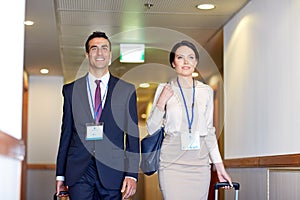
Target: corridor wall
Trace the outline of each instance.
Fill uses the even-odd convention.
[[[297,24],[300,17],[300,2],[295,0],[288,1],[274,0],[252,0],[249,4],[227,23],[224,29],[224,76],[225,98],[225,158],[235,158],[259,156],[288,154],[299,153],[300,127],[300,92],[300,58],[299,54],[300,50],[300,26]]]

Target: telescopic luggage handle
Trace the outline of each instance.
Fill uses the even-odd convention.
[[[220,188],[227,186],[229,186],[230,188],[230,186],[229,182],[219,182],[215,184],[214,189],[217,190]],[[239,190],[240,186],[240,184],[236,182],[232,182],[233,186],[235,190]]]
[[[219,199],[218,198],[218,192],[219,188],[223,188],[223,187],[227,186],[231,187],[230,186],[229,182],[219,182],[214,185],[215,193],[215,200]],[[236,182],[232,182],[233,186],[233,187],[235,190],[235,200],[238,200],[240,185],[240,184]]]

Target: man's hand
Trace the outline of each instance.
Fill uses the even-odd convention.
[[[63,192],[68,192],[68,188],[69,187],[65,186],[63,181],[56,181],[56,195],[60,197],[65,197],[70,195],[68,193],[64,194],[60,194],[58,193],[65,191]]]
[[[131,178],[127,177],[124,178],[126,179],[124,179],[121,191],[123,194],[123,198],[121,199],[127,199],[134,195],[136,192],[137,184],[135,180]]]

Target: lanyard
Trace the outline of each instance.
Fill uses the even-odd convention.
[[[195,87],[194,78],[193,81],[193,92],[192,107],[192,115],[191,119],[190,119],[187,106],[186,100],[181,86],[179,82],[178,77],[177,78],[177,82],[180,89],[181,94],[183,99],[186,112],[186,114],[188,122],[189,129],[189,133],[191,133],[192,124],[194,119],[194,109],[195,93]]]
[[[106,88],[103,98],[102,98],[99,106],[97,107],[99,108],[95,108],[94,101],[92,95],[90,84],[88,75],[86,78],[86,79],[89,91],[91,103],[92,103],[92,107],[94,112],[94,120],[96,121],[98,114],[100,110],[101,107],[102,109],[102,103],[103,103],[107,93],[108,88],[108,84],[106,87]]]

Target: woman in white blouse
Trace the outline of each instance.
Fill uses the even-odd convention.
[[[171,65],[177,72],[177,77],[166,84],[159,84],[155,94],[152,110],[147,121],[147,128],[150,136],[163,125],[165,126],[165,136],[161,150],[160,161],[160,166],[158,172],[160,188],[165,200],[179,200],[185,199],[194,200],[207,200],[210,181],[210,160],[214,163],[218,175],[219,181],[227,181],[232,185],[231,179],[224,167],[220,154],[213,124],[213,90],[207,85],[193,79],[192,74],[199,61],[199,54],[195,46],[191,43],[187,41],[183,41],[176,44],[171,51],[169,60]]]

